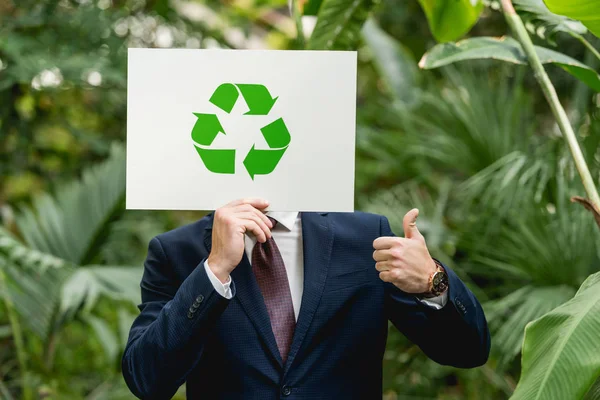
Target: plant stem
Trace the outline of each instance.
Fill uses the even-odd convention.
[[[293,17],[295,21],[297,33],[297,40],[299,45],[301,49],[305,49],[305,40],[303,27],[302,20],[302,14],[299,9],[297,0],[291,0],[291,12]]]
[[[57,344],[58,340],[58,333],[53,330],[50,334],[47,340],[46,346],[44,350],[44,365],[46,369],[50,374],[53,368],[56,349]]]
[[[542,64],[536,52],[533,44],[521,19],[515,11],[511,0],[501,0],[503,11],[508,24],[522,46],[525,53],[534,72],[535,77],[539,84],[549,104],[556,119],[560,129],[568,145],[588,197],[597,210],[600,210],[600,197],[578,142],[576,136],[565,111],[561,104],[555,89]]]
[[[33,400],[33,394],[29,386],[26,359],[26,354],[23,337],[19,321],[13,304],[8,292],[4,273],[0,268],[0,292],[5,305],[7,314],[11,328],[21,376],[22,398],[24,400]]]
[[[572,36],[579,40],[599,61],[600,59],[600,52],[587,40],[583,37],[583,35],[573,33]]]

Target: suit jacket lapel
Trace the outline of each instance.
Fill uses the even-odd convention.
[[[284,374],[289,370],[304,340],[320,301],[323,292],[333,245],[334,232],[327,213],[301,213],[302,224],[304,267],[304,287],[301,305],[292,343],[284,369]]]
[[[236,290],[234,299],[238,300],[264,342],[268,350],[280,367],[283,366],[282,358],[279,352],[271,326],[270,321],[263,297],[257,283],[249,261],[245,252],[241,262],[231,274]],[[212,219],[208,228],[204,240],[208,252],[210,252],[212,239]]]

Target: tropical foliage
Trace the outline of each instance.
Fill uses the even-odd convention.
[[[402,232],[402,215],[413,206],[421,209],[419,222],[432,254],[456,270],[482,301],[492,330],[492,357],[484,367],[466,371],[436,365],[391,327],[384,363],[385,399],[557,399],[600,398],[597,346],[600,256],[598,227],[591,212],[570,200],[574,196],[587,197],[593,210],[594,199],[581,171],[583,159],[594,187],[600,172],[600,90],[597,13],[592,1],[513,0],[517,14],[507,16],[507,2],[468,0],[311,0],[307,1],[263,0],[221,2],[213,0],[66,0],[20,1],[0,0],[0,319],[0,399],[130,399],[120,376],[119,358],[139,299],[141,268],[149,240],[158,233],[200,218],[201,213],[124,211],[125,162],[126,47],[250,48],[358,50],[356,209],[386,214],[397,234]]]

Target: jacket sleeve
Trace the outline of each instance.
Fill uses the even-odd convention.
[[[489,356],[491,342],[490,335],[484,313],[480,304],[473,294],[450,268],[444,265],[449,278],[448,301],[443,308],[437,310],[422,303],[412,294],[407,294],[390,283],[385,283],[386,289],[386,309],[389,320],[410,340],[419,346],[428,357],[441,364],[462,368],[472,368],[485,364]],[[386,217],[381,218],[381,236],[394,236]]]
[[[150,243],[141,284],[142,303],[139,307],[141,313],[133,323],[122,361],[123,374],[128,387],[137,397],[145,399],[170,399],[185,381],[187,376],[201,358],[207,335],[230,301],[218,294],[208,277],[202,261],[180,285],[173,275],[172,270],[159,239],[155,237]]]

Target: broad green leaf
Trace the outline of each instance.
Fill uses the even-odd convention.
[[[556,14],[563,15],[573,19],[581,21],[591,32],[600,37],[600,0],[544,0],[549,10]]]
[[[581,400],[600,400],[600,377],[599,377],[586,394],[584,398]]]
[[[454,41],[460,38],[468,32],[477,21],[483,9],[483,2],[479,0],[419,0],[427,18],[431,32],[437,41],[442,42]]]
[[[521,378],[511,400],[547,400],[578,399],[583,397],[600,375],[600,341],[596,340],[600,329],[600,272],[589,276],[572,299],[527,326],[523,348]]]
[[[527,58],[520,45],[516,40],[508,37],[499,38],[485,37],[477,37],[454,43],[439,44],[435,46],[423,56],[419,63],[420,68],[432,69],[457,62],[478,59],[494,59],[524,65],[528,63]],[[596,91],[600,92],[600,77],[597,72],[588,66],[564,54],[539,46],[534,46],[542,64],[555,64],[585,83]]]
[[[587,29],[581,22],[568,18],[564,16],[555,14],[550,11],[544,3],[544,0],[513,0],[513,3],[519,14],[526,14],[525,16],[534,22],[540,23],[552,33],[559,31],[576,35],[581,35],[586,33]]]
[[[396,102],[409,107],[415,105],[418,99],[418,72],[412,55],[397,41],[380,28],[373,19],[369,19],[364,25],[362,31],[363,37],[368,46],[370,47],[375,65],[386,84],[392,97]]]
[[[308,48],[314,50],[348,50],[355,49],[360,35],[361,28],[374,4],[374,0],[323,0],[319,10],[317,22],[310,39],[308,43]]]
[[[302,11],[303,15],[310,16],[314,16],[318,14],[320,8],[322,3],[323,3],[323,0],[308,0],[304,3]]]

